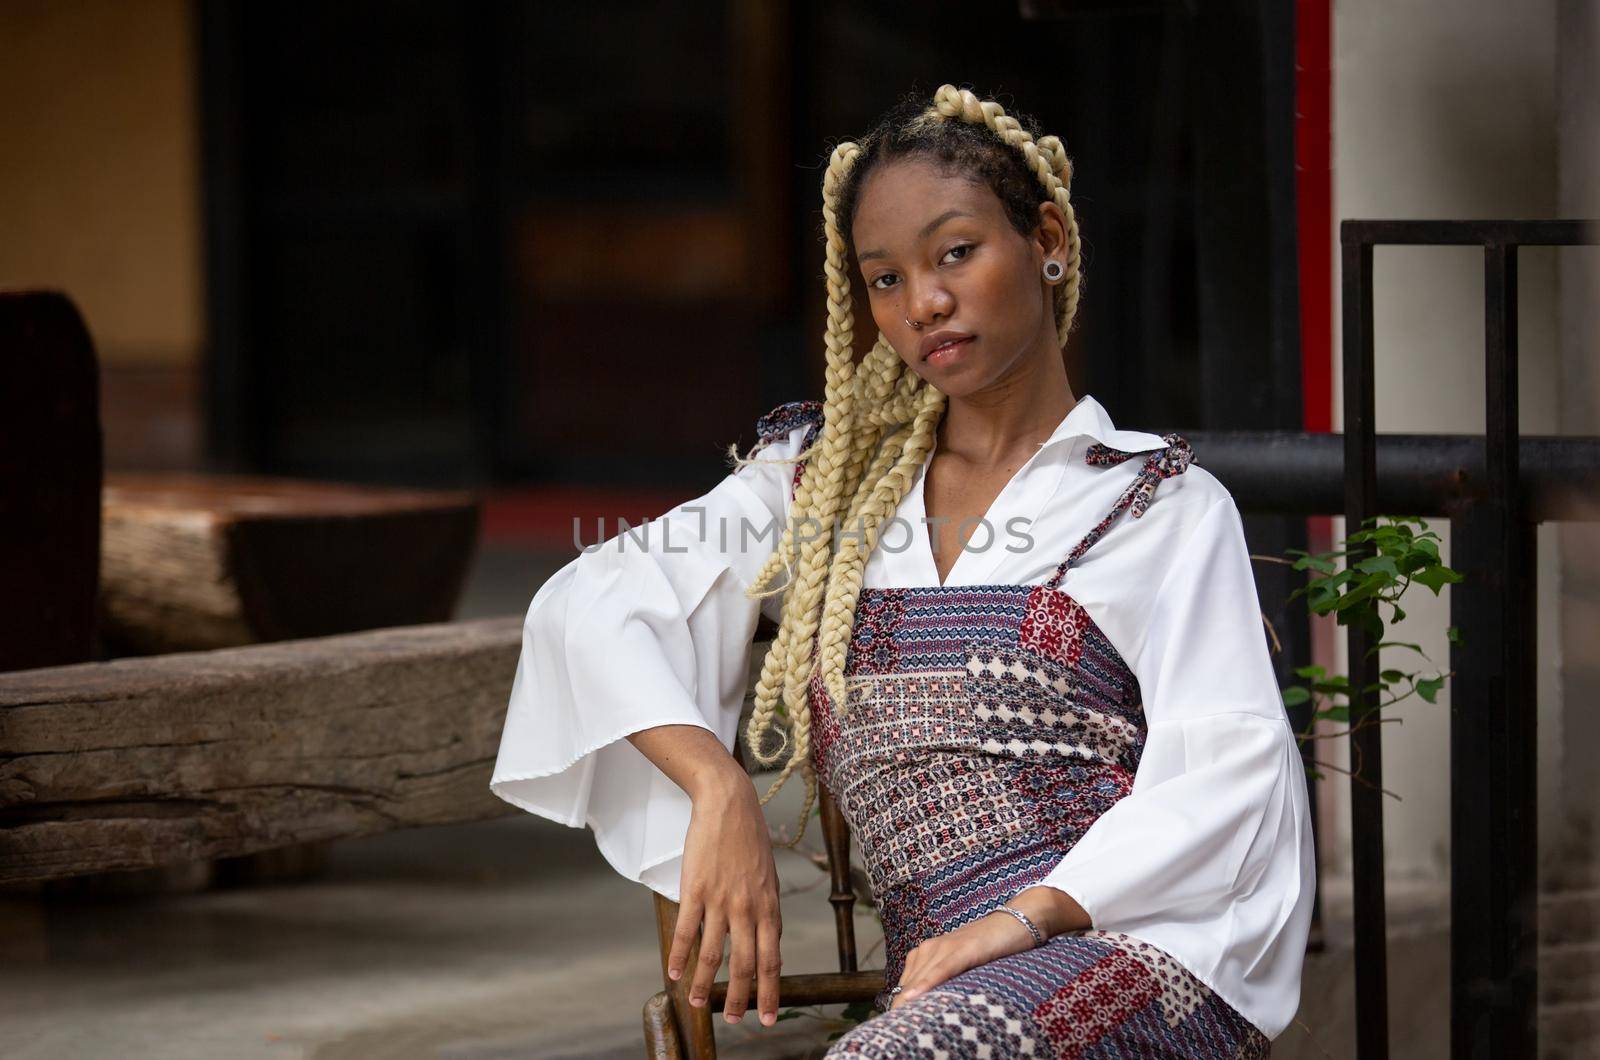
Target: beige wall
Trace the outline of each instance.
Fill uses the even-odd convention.
[[[0,100],[4,100],[4,131],[0,143],[0,286],[57,287],[70,293],[84,314],[105,365],[195,364],[204,342],[198,127],[194,46],[190,6],[183,0],[8,0],[0,6]]]
[[[1340,0],[1335,9],[1335,217],[1342,218],[1558,217],[1557,0],[1464,0],[1445,6],[1413,0]],[[1475,433],[1483,431],[1483,252],[1470,248],[1379,248],[1375,258],[1376,410],[1378,431]],[[1386,803],[1386,851],[1391,882],[1446,880],[1449,849],[1449,687],[1436,707],[1411,700],[1384,734],[1385,784],[1402,797]],[[1559,433],[1563,364],[1559,355],[1557,251],[1529,248],[1520,255],[1521,426],[1524,433]],[[1539,534],[1541,794],[1547,825],[1561,785],[1561,603],[1563,588],[1560,536],[1552,526]],[[1447,662],[1448,590],[1436,599],[1420,588],[1394,638],[1417,642],[1439,663]],[[1348,871],[1348,787],[1343,779],[1325,784],[1330,813],[1325,863],[1336,871]],[[1385,653],[1385,666],[1406,664],[1403,654]],[[1448,525],[1437,519],[1432,524],[1448,541]]]

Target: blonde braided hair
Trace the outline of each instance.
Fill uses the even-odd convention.
[[[789,461],[805,461],[777,548],[746,593],[755,600],[786,592],[778,630],[756,683],[754,708],[745,733],[747,749],[762,766],[774,766],[788,752],[780,773],[760,801],[764,806],[798,769],[807,789],[795,835],[778,845],[793,848],[803,836],[818,793],[812,758],[809,690],[816,677],[837,711],[849,709],[844,665],[866,561],[876,546],[882,522],[894,514],[932,448],[947,397],[908,368],[881,332],[859,364],[854,360],[854,312],[848,262],[855,190],[873,165],[890,158],[929,153],[954,162],[952,143],[974,139],[970,129],[980,127],[1019,155],[1032,179],[1031,204],[1002,193],[1014,225],[1026,235],[1037,222],[1038,188],[1061,209],[1066,221],[1065,279],[1053,292],[1058,341],[1064,347],[1076,313],[1081,287],[1080,239],[1070,195],[1071,164],[1058,137],[1039,136],[993,101],[948,84],[936,91],[932,104],[896,107],[863,142],[841,142],[831,153],[822,186],[827,304],[825,394],[820,438]],[[784,739],[770,751],[763,739],[770,730]],[[743,459],[730,450],[734,464],[759,462],[754,452]],[[788,718],[788,735],[775,721],[780,713]],[[979,149],[993,154],[990,140]]]

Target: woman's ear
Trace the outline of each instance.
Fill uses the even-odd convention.
[[[1064,213],[1054,201],[1045,201],[1039,205],[1039,222],[1034,235],[1035,244],[1041,253],[1041,257],[1047,259],[1053,257],[1060,259],[1066,245],[1066,221]]]

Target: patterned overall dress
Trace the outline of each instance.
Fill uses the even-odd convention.
[[[1268,1055],[1270,1043],[1262,1033],[1164,951],[1124,934],[1095,930],[1059,934],[1036,947],[969,970],[889,1011],[889,995],[913,946],[985,915],[1046,875],[1104,811],[1130,792],[1146,732],[1137,678],[1083,607],[1057,586],[1068,568],[1129,508],[1139,518],[1161,479],[1184,472],[1192,455],[1186,440],[1170,433],[1108,515],[1082,539],[1044,584],[862,589],[845,666],[852,685],[850,710],[836,713],[817,672],[811,683],[814,764],[861,846],[886,938],[886,990],[875,999],[876,1014],[833,1043],[828,1057],[1255,1057]],[[1089,463],[1108,466],[1136,456],[1095,443],[1087,450]]]

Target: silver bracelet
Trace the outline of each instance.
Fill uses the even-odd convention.
[[[1002,902],[997,908],[1006,911],[1020,921],[1033,937],[1035,941],[1035,946],[1044,944],[1045,940],[1043,935],[1030,919],[1020,911]]]

